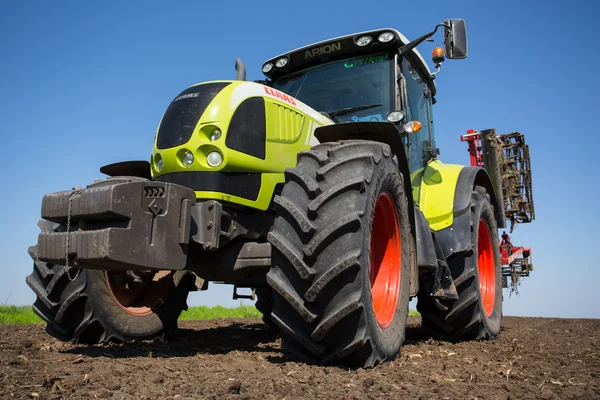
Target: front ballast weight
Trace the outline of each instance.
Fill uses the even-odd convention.
[[[264,275],[270,266],[271,244],[254,241],[265,234],[270,224],[268,216],[227,212],[220,202],[214,200],[196,201],[195,192],[191,189],[175,184],[118,177],[98,182],[83,189],[59,192],[45,195],[42,202],[42,218],[55,223],[55,229],[40,233],[38,239],[37,258],[42,261],[82,268],[115,271],[150,271],[196,269],[201,268],[204,275],[211,279],[222,281],[230,281],[257,275]],[[211,263],[197,263],[199,259],[205,260],[221,259],[221,268],[210,268]],[[233,243],[223,250],[232,240],[243,236],[247,241]]]
[[[195,193],[190,189],[176,185],[146,181],[132,181],[123,183],[94,186],[75,191],[65,191],[45,195],[42,201],[42,218],[60,224],[59,232],[41,232],[38,238],[38,256],[40,260],[92,269],[117,270],[162,270],[166,269],[181,270],[186,266],[186,249],[181,245],[187,243],[189,238],[191,205],[195,203]]]
[[[57,223],[58,231],[42,232],[38,238],[38,258],[44,261],[92,269],[100,269],[112,271],[133,270],[183,270],[187,263],[187,246],[190,242],[192,225],[198,226],[191,218],[196,204],[195,192],[191,189],[173,184],[138,180],[111,184],[109,180],[100,186],[93,185],[85,189],[59,192],[45,195],[42,201],[42,218]],[[197,218],[202,218],[204,213],[196,212]]]

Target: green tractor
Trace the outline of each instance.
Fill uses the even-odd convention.
[[[396,358],[404,341],[409,299],[417,296],[424,329],[434,337],[453,341],[497,338],[502,317],[502,281],[497,228],[506,226],[500,191],[484,168],[442,164],[435,143],[432,109],[436,93],[435,77],[445,57],[456,60],[468,56],[465,21],[451,18],[412,42],[394,29],[382,29],[336,38],[294,50],[267,61],[262,68],[266,80],[246,82],[244,65],[238,59],[236,80],[201,83],[184,90],[170,103],[158,127],[150,161],[131,161],[103,166],[101,171],[110,177],[84,187],[43,196],[38,244],[30,249],[35,269],[26,281],[38,297],[32,308],[47,324],[47,332],[60,339],[91,343],[159,338],[176,325],[189,291],[207,289],[209,281],[234,285],[234,299],[240,288],[251,289],[266,323],[280,331],[284,350],[307,362],[368,367]],[[445,50],[437,47],[432,56],[438,70],[432,73],[415,47],[443,30]]]

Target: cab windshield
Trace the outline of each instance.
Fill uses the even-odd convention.
[[[317,111],[326,113],[336,122],[385,121],[388,113],[393,110],[393,92],[390,88],[393,77],[393,59],[388,52],[355,57],[324,64],[279,78],[273,82],[273,87],[305,103]]]

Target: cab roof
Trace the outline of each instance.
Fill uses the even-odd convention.
[[[396,50],[400,47],[411,42],[404,35],[394,28],[384,28],[356,33],[325,40],[295,49],[272,58],[266,61],[263,66],[269,63],[273,65],[272,71],[263,74],[272,80],[293,72],[334,60],[364,54],[370,54],[380,52]],[[421,54],[415,48],[406,53],[407,57],[420,73],[429,85],[434,95],[436,91],[435,81],[427,64]],[[373,39],[369,45],[362,47],[356,46],[356,40],[365,35],[369,36]],[[394,34],[394,39],[385,43],[378,41],[378,36],[385,32],[390,32]],[[276,60],[287,57],[288,63],[282,67],[275,67]]]

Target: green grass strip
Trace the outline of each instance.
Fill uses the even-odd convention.
[[[0,324],[29,324],[40,323],[43,321],[35,314],[30,306],[20,306],[4,305],[0,305]]]
[[[179,320],[200,320],[230,318],[261,318],[262,315],[252,305],[245,305],[234,308],[228,308],[221,306],[216,306],[212,307],[202,306],[191,307],[186,311],[182,312]],[[30,324],[41,323],[42,321],[32,310],[30,306],[22,306],[0,305],[0,324]],[[417,316],[421,315],[417,311],[409,310],[409,316]]]
[[[221,306],[216,306],[212,307],[202,306],[191,307],[186,311],[182,312],[179,320],[204,320],[209,319],[232,318],[258,318],[262,317],[262,314],[256,310],[255,306],[246,305],[233,308],[228,308]]]

